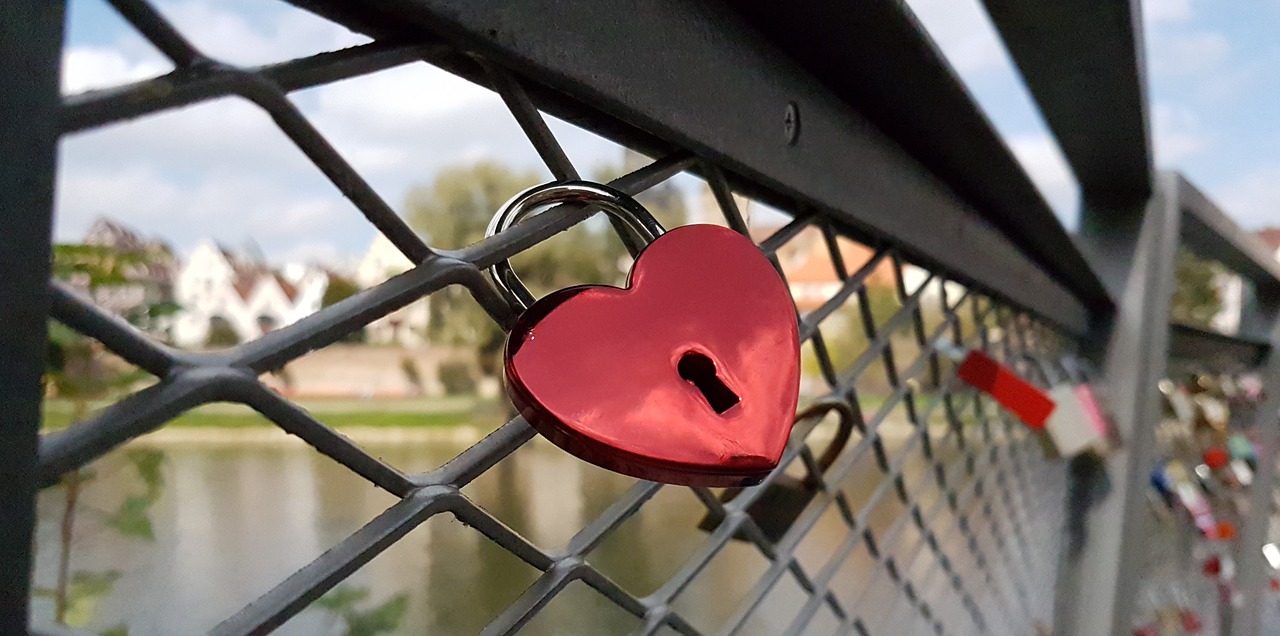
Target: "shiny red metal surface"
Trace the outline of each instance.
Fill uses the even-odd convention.
[[[561,290],[541,299],[521,315],[507,341],[505,372],[507,391],[520,412],[543,435],[572,454],[613,471],[662,482],[706,486],[744,485],[757,482],[776,466],[787,441],[798,399],[799,346],[796,314],[788,290],[768,260],[748,238],[716,225],[681,226],[661,236],[641,253],[631,271],[627,288],[584,286]]]

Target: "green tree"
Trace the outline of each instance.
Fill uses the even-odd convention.
[[[168,252],[154,251],[119,251],[109,246],[85,244],[55,244],[53,248],[52,274],[55,278],[66,281],[83,289],[96,301],[105,293],[117,288],[132,286],[135,275],[157,261],[169,257]],[[151,333],[157,333],[165,318],[171,316],[181,309],[177,304],[168,300],[141,302],[123,310],[121,317],[141,330]]]
[[[1171,302],[1171,319],[1175,322],[1205,328],[1210,326],[1214,317],[1222,310],[1222,301],[1218,287],[1215,282],[1216,277],[1225,271],[1222,265],[1214,261],[1201,258],[1186,247],[1180,247],[1176,259],[1176,286]]]
[[[355,294],[360,291],[360,287],[352,280],[345,277],[330,273],[328,276],[328,281],[322,299],[322,307],[327,307],[337,303]]]
[[[241,339],[238,333],[228,320],[224,317],[215,315],[210,320],[205,343],[206,348],[225,348],[234,346],[240,344]]]
[[[821,323],[819,327],[827,353],[837,375],[844,372],[869,346],[858,296],[855,295]],[[879,330],[900,308],[895,291],[887,287],[867,287],[867,299],[872,319]],[[883,367],[877,360],[860,377],[860,385],[869,385],[882,392],[887,386],[887,378]],[[820,364],[811,346],[802,347],[802,369],[805,374],[816,376],[821,374]]]
[[[329,272],[328,281],[321,302],[323,307],[328,307],[354,295],[360,291],[359,285],[353,280]],[[363,328],[351,332],[343,337],[342,341],[349,343],[361,343],[365,341],[365,333]]]
[[[433,246],[447,249],[458,248],[481,240],[492,216],[514,194],[540,182],[538,175],[532,171],[518,172],[492,159],[471,164],[448,167],[441,170],[430,186],[415,187],[409,193],[406,205],[409,222],[426,235]],[[575,284],[596,283],[619,284],[625,275],[621,266],[624,249],[606,221],[593,219],[512,258],[513,266],[536,296]],[[476,348],[482,372],[493,375],[498,371],[496,360],[505,336],[462,287],[452,286],[432,295],[428,336],[435,342]]]
[[[399,628],[408,608],[408,595],[403,593],[395,595],[383,603],[367,609],[361,609],[360,606],[365,605],[369,595],[369,588],[343,584],[336,587],[315,602],[318,607],[331,613],[344,625],[343,636],[375,636],[379,634],[395,632]]]
[[[663,227],[669,229],[688,223],[688,214],[683,194],[675,184],[668,180],[638,194],[635,199],[651,212]],[[637,168],[643,165],[646,160],[638,154],[629,151],[624,160],[624,165],[612,164],[603,164],[593,169],[591,178],[598,182],[609,182],[625,174],[629,168]]]
[[[57,322],[51,322],[49,328],[48,363],[44,380],[49,393],[72,402],[73,422],[83,419],[91,402],[122,392],[146,376],[144,372],[129,368],[107,354],[102,345]],[[52,587],[38,587],[35,594],[53,597],[55,605],[55,623],[82,627],[89,622],[99,599],[109,593],[119,575],[117,571],[99,572],[71,572],[71,550],[82,491],[94,477],[93,470],[79,469],[61,476],[65,499],[60,527],[60,546],[56,584]],[[90,298],[98,298],[103,291],[132,284],[131,275],[148,264],[155,255],[147,252],[118,252],[107,246],[63,244],[53,246],[52,274],[85,291]],[[148,511],[158,498],[162,485],[160,466],[164,456],[158,451],[130,451],[126,457],[146,487],[143,493],[126,497],[116,512],[105,514],[105,524],[121,534],[150,540],[154,538]],[[159,319],[176,311],[177,306],[169,301],[139,304],[126,312],[125,319],[142,329],[153,328]]]

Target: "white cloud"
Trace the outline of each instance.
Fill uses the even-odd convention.
[[[1010,148],[1037,187],[1060,219],[1070,226],[1074,224],[1078,215],[1079,187],[1059,147],[1048,133],[1015,135],[1008,140]]]
[[[910,0],[906,3],[916,15],[948,60],[962,75],[975,74],[1002,68],[1013,69],[994,27],[986,13],[976,0]]]
[[[108,87],[153,77],[172,70],[173,65],[153,57],[139,59],[127,55],[116,47],[88,46],[71,46],[62,57],[61,80],[62,91],[67,94],[74,94],[88,90]]]
[[[1238,223],[1246,228],[1251,229],[1280,225],[1280,164],[1272,163],[1252,170],[1220,187],[1212,189],[1213,198],[1220,202],[1224,210]]]
[[[345,202],[335,193],[300,192],[271,178],[271,174],[208,174],[186,183],[150,166],[127,162],[116,170],[100,166],[78,166],[64,162],[58,181],[56,223],[59,240],[76,240],[100,214],[118,219],[148,234],[165,238],[182,251],[191,247],[198,238],[208,237],[235,244],[252,235],[272,255],[306,239],[328,235],[343,238],[333,243],[343,249],[353,249],[367,241],[373,230],[351,205]]]
[[[289,263],[316,263],[325,265],[338,272],[348,274],[354,271],[353,255],[341,252],[331,243],[320,241],[311,241],[298,244],[273,256],[272,262],[278,265]]]
[[[208,0],[190,0],[185,2],[161,4],[158,9],[199,48],[209,55],[222,61],[242,65],[260,65],[352,46],[370,41],[367,37],[352,32],[341,26],[300,10],[282,10],[256,14],[251,17],[221,3]]]
[[[1144,22],[1151,24],[1185,22],[1192,17],[1191,0],[1142,0],[1142,10]]]
[[[1197,112],[1184,106],[1158,103],[1152,106],[1153,128],[1153,143],[1157,163],[1162,167],[1177,163],[1201,154],[1210,147],[1211,136],[1204,129]]]
[[[363,253],[375,230],[257,106],[238,98],[225,98],[69,136],[61,144],[55,232],[59,240],[78,240],[96,216],[107,215],[187,250],[198,238],[211,237],[236,246],[253,236],[272,260],[342,257]],[[493,156],[517,168],[541,167],[539,157],[497,95],[422,63],[294,93],[290,97],[324,136],[395,210],[411,185],[429,182],[442,165]],[[158,5],[193,42],[216,57],[239,64],[260,64],[356,44],[362,38],[287,5],[208,0]],[[73,41],[66,61],[69,90],[117,84],[164,72],[164,62],[135,35],[106,46],[87,47]],[[620,153],[611,143],[554,119],[551,124],[567,153],[585,173],[604,161],[619,161]]]
[[[1222,33],[1211,31],[1176,31],[1160,28],[1152,28],[1148,35],[1149,65],[1154,73],[1172,76],[1190,76],[1211,74],[1225,67],[1230,57],[1231,47],[1228,38]]]

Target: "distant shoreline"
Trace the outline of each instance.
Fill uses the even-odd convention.
[[[131,444],[157,446],[232,446],[243,445],[266,446],[308,446],[305,441],[275,426],[264,425],[249,427],[188,426],[163,427],[134,439]],[[426,426],[344,426],[334,428],[338,433],[355,443],[364,446],[384,446],[410,444],[441,443],[471,446],[493,430],[470,424],[453,424]],[[881,434],[896,438],[906,436],[913,429],[908,423],[891,421],[883,424]],[[814,430],[806,439],[811,443],[825,442],[834,436],[834,428]],[[547,443],[541,436],[534,436],[536,441]]]
[[[134,439],[133,444],[160,446],[177,445],[306,445],[305,441],[274,426],[234,427],[200,426],[164,427]],[[424,443],[449,443],[469,445],[479,441],[487,432],[476,426],[468,424],[421,426],[346,426],[335,429],[341,435],[360,445],[390,445]]]

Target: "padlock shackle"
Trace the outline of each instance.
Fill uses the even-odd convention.
[[[833,398],[828,398],[817,401],[796,414],[796,421],[813,417],[821,417],[834,410],[838,412],[839,418],[838,427],[835,435],[821,455],[817,458],[816,462],[820,470],[825,473],[835,461],[850,439],[854,425],[854,412],[845,400]]]
[[[832,411],[837,411],[839,415],[838,428],[834,437],[816,461],[820,473],[824,474],[834,463],[849,441],[855,424],[855,418],[853,410],[845,400],[828,396],[813,403],[796,414],[794,423],[809,418],[822,417]],[[740,487],[725,488],[721,498],[721,503],[727,503],[737,497],[745,489]],[[819,487],[811,479],[821,479],[822,475],[807,474],[803,482],[815,487]]]
[[[611,217],[618,220],[627,231],[647,245],[665,233],[665,229],[640,203],[625,193],[606,185],[587,181],[575,180],[538,185],[517,194],[501,207],[491,220],[486,232],[486,237],[492,236],[514,225],[538,208],[565,203],[597,206]],[[536,300],[515,273],[508,259],[502,259],[488,268],[488,275],[503,296],[519,311],[525,311]]]

